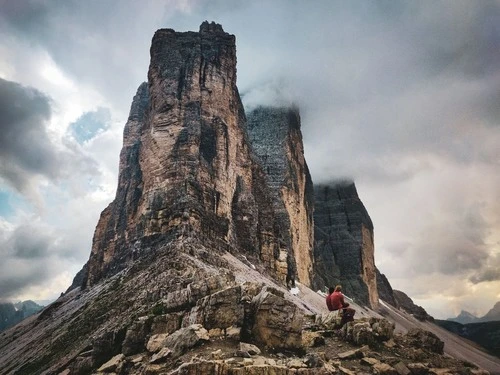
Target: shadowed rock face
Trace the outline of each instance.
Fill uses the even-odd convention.
[[[397,290],[393,290],[393,295],[396,302],[396,307],[407,312],[411,314],[421,321],[427,320],[431,321],[435,319],[427,313],[424,308],[415,304],[411,298],[403,292]]]
[[[314,286],[318,289],[341,284],[346,295],[374,308],[378,307],[378,296],[376,276],[374,261],[373,224],[363,204],[359,198],[353,182],[340,181],[324,185],[315,186],[314,191],[315,202],[314,219],[314,251],[315,273]]]
[[[311,275],[313,264],[312,248],[313,244],[313,219],[312,214],[314,202],[313,187],[312,182],[304,156],[299,111],[293,108],[259,107],[249,113],[247,117],[248,131],[253,150],[264,170],[272,195],[274,208],[285,246],[290,249],[288,264],[297,265],[297,276],[299,281],[309,286],[311,285]]]
[[[398,307],[395,299],[393,290],[387,278],[383,273],[382,275],[377,267],[376,269],[377,287],[379,298],[395,307]]]
[[[102,213],[95,232],[85,285],[93,285],[102,278],[114,274],[140,255],[148,241],[159,236],[169,239],[197,236],[219,248],[235,249],[263,263],[267,269],[279,279],[294,278],[295,266],[293,259],[287,263],[288,254],[285,246],[280,246],[278,225],[274,215],[271,195],[262,169],[252,158],[246,130],[246,119],[236,85],[236,53],[234,36],[224,32],[221,26],[204,22],[198,32],[176,32],[170,29],[159,29],[152,39],[148,84],[141,85],[134,99],[124,134],[124,143],[120,159],[120,176],[116,198]]]

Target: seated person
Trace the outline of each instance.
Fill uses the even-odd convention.
[[[341,285],[337,285],[335,288],[331,287],[329,289],[329,294],[326,298],[326,303],[329,311],[333,311],[342,310],[342,319],[340,324],[340,328],[346,323],[354,320],[355,310],[348,306],[350,304],[344,301],[344,297],[342,293],[342,289]]]

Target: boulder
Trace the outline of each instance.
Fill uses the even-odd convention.
[[[336,329],[340,327],[341,321],[341,315],[339,315],[338,310],[334,312],[325,313],[318,315],[316,315],[316,319],[315,322],[321,329],[328,330],[332,330]]]
[[[310,354],[306,354],[304,358],[304,362],[308,368],[319,368],[323,366],[324,365],[324,361],[323,360],[318,354],[314,353],[308,353]]]
[[[407,366],[410,371],[411,374],[414,375],[425,375],[429,374],[429,369],[425,364],[421,363],[409,363]]]
[[[207,329],[213,329],[218,328],[224,330],[232,326],[242,326],[244,315],[244,308],[241,302],[241,286],[236,286],[219,291],[199,300],[196,306],[192,309],[188,319],[188,324],[201,324]]]
[[[336,356],[341,359],[359,359],[364,357],[364,353],[359,349],[355,349],[340,353]]]
[[[125,356],[122,354],[118,354],[105,363],[101,366],[99,367],[98,371],[101,372],[113,372],[123,363]]]
[[[261,350],[256,346],[252,344],[241,342],[239,347],[241,351],[249,353],[251,355],[257,355],[261,354]]]
[[[166,338],[170,335],[166,334],[158,334],[151,336],[146,346],[146,348],[149,352],[153,353],[157,352],[165,346],[165,344]]]
[[[410,375],[411,373],[411,372],[407,366],[401,361],[399,362],[393,366],[399,375]]]
[[[306,331],[302,331],[302,343],[303,347],[317,347],[323,345],[325,345],[325,339],[321,333],[317,332]]]
[[[122,353],[128,356],[143,352],[146,338],[150,331],[151,324],[151,320],[147,317],[142,317],[137,321],[132,324],[127,330],[122,346]]]
[[[184,313],[182,312],[177,312],[175,313],[165,314],[154,317],[152,321],[151,330],[151,334],[172,333],[181,328],[181,324]]]
[[[151,357],[150,362],[150,363],[154,364],[164,362],[172,355],[172,351],[168,348],[167,347],[163,347],[158,353],[156,353]]]
[[[398,373],[393,367],[388,364],[384,363],[378,363],[372,366],[375,373],[381,375],[398,375]]]
[[[202,326],[198,324],[194,324],[184,328],[182,328],[175,332],[164,340],[164,346],[168,348],[172,351],[172,357],[177,357],[183,354],[185,351],[202,343],[210,340],[208,334],[207,330]]]
[[[302,334],[303,314],[298,306],[287,300],[268,291],[264,288],[252,301],[252,317],[253,325],[251,331],[254,339],[260,343],[267,347],[278,349],[300,349],[302,346]]]
[[[370,324],[373,331],[378,337],[378,340],[383,341],[387,341],[393,338],[395,328],[395,324],[392,322],[390,322],[386,319],[382,319],[372,318],[370,320]]]
[[[439,339],[436,335],[431,332],[417,328],[412,328],[406,333],[405,338],[411,346],[416,348],[420,348],[434,353],[443,354],[444,342]]]
[[[91,341],[92,343],[92,352],[91,356],[92,360],[92,367],[98,367],[107,361],[112,357],[120,353],[122,348],[122,344],[124,340],[126,331],[123,329],[121,330],[104,332],[98,336],[94,337]]]
[[[342,333],[343,337],[348,341],[356,345],[373,345],[376,340],[375,335],[369,323],[365,321],[358,322],[354,321],[347,324],[343,326]]]

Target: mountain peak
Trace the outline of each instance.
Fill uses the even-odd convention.
[[[200,25],[199,32],[202,33],[224,33],[223,27],[219,24],[212,21],[212,22],[205,21]]]

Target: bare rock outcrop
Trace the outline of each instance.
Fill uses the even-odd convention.
[[[88,264],[88,276],[84,285],[91,286],[103,278],[114,274],[140,256],[150,241],[160,237],[165,240],[197,236],[204,241],[213,241],[213,247],[241,252],[263,264],[266,270],[280,280],[293,279],[296,267],[293,261],[282,262],[283,253],[288,259],[288,248],[280,244],[279,227],[273,210],[272,199],[262,168],[252,157],[246,130],[246,119],[236,84],[236,53],[234,36],[224,32],[221,26],[204,22],[198,32],[176,32],[170,29],[161,29],[156,32],[152,41],[148,83],[141,85],[134,100],[124,134],[124,143],[120,160],[120,175],[116,198],[102,213],[94,235],[92,251]]]
[[[296,275],[299,281],[304,284],[310,286],[312,277],[313,263],[313,217],[314,195],[312,182],[305,158],[300,127],[300,116],[297,108],[261,107],[251,111],[247,116],[247,127],[253,150],[264,170],[272,194],[274,210],[278,219],[278,224],[283,237],[285,248],[292,249],[288,254],[288,264],[297,265]]]
[[[378,295],[376,273],[374,258],[373,224],[364,206],[359,197],[354,183],[349,181],[338,181],[328,184],[315,186],[314,191],[315,202],[314,217],[314,256],[315,270],[314,288],[322,290],[326,287],[342,284],[345,294],[361,303],[377,308],[378,304]]]
[[[396,304],[396,307],[407,312],[411,314],[421,321],[427,320],[431,320],[435,319],[427,313],[423,307],[416,305],[410,297],[403,292],[397,290],[393,290],[393,293]]]

